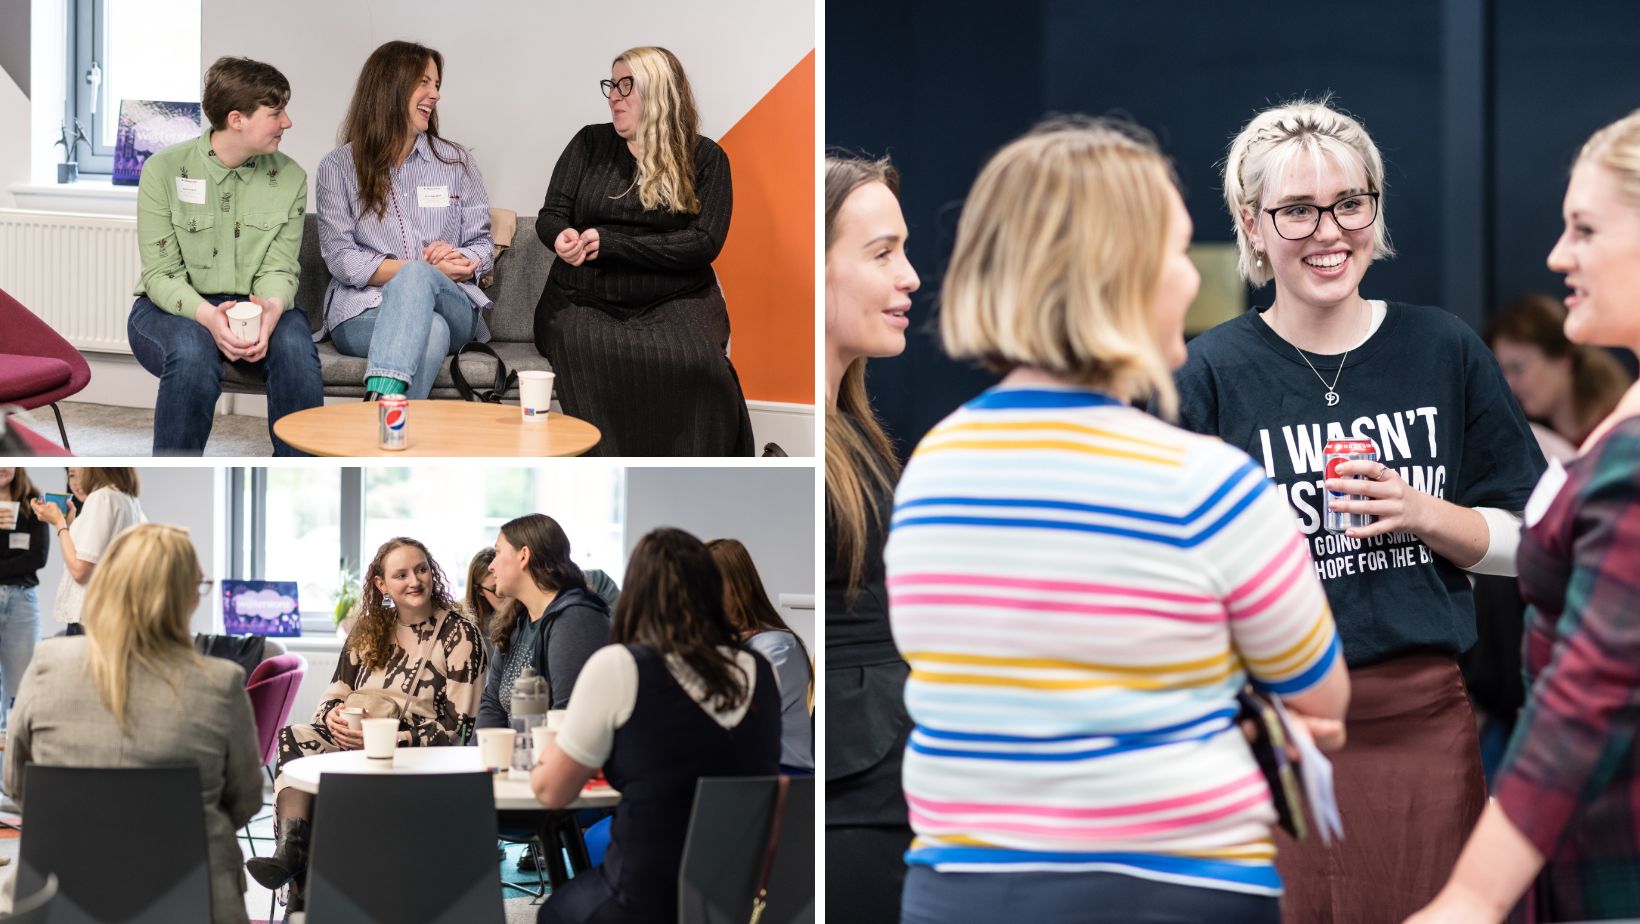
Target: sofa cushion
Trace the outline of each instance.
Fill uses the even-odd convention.
[[[53,357],[0,353],[0,403],[20,403],[29,398],[44,395],[68,383],[73,371],[66,361]]]

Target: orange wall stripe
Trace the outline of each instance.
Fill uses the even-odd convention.
[[[734,198],[732,221],[724,249],[714,264],[725,294],[732,323],[731,357],[748,399],[814,404],[814,286],[815,220],[814,51],[810,52],[719,140],[731,163]]]

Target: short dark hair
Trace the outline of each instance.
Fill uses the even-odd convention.
[[[246,58],[225,56],[216,60],[205,73],[202,97],[202,109],[213,130],[220,131],[226,128],[228,114],[236,110],[250,117],[261,105],[279,109],[287,104],[291,94],[288,79],[271,65]]]

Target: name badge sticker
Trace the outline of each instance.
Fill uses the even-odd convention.
[[[450,204],[450,197],[447,185],[438,186],[417,186],[417,193],[418,206],[425,208],[447,208]]]
[[[9,538],[9,549],[14,550],[29,550],[31,547],[31,534],[24,532],[13,532]]]
[[[197,204],[206,204],[206,181],[202,179],[194,179],[179,177],[175,179],[178,199],[184,203]]]
[[[1545,515],[1567,480],[1567,473],[1559,461],[1551,458],[1543,475],[1531,494],[1523,512],[1524,525],[1529,528],[1536,525]]]

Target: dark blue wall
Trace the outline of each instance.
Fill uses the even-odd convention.
[[[1385,212],[1399,256],[1368,271],[1362,294],[1445,306],[1479,328],[1494,306],[1523,291],[1564,291],[1542,263],[1557,234],[1566,168],[1591,130],[1640,105],[1640,5],[1624,0],[1545,4],[1537,0],[1390,0],[1325,12],[1298,1],[1125,3],[1052,0],[973,3],[926,0],[826,0],[826,143],[893,157],[901,170],[911,258],[924,278],[905,355],[871,364],[873,401],[904,451],[953,407],[988,385],[992,377],[942,356],[931,315],[963,195],[987,156],[1049,112],[1121,113],[1154,131],[1179,172],[1199,242],[1232,240],[1216,170],[1230,139],[1258,108],[1297,95],[1333,92],[1336,103],[1361,118],[1385,154],[1389,195]]]

